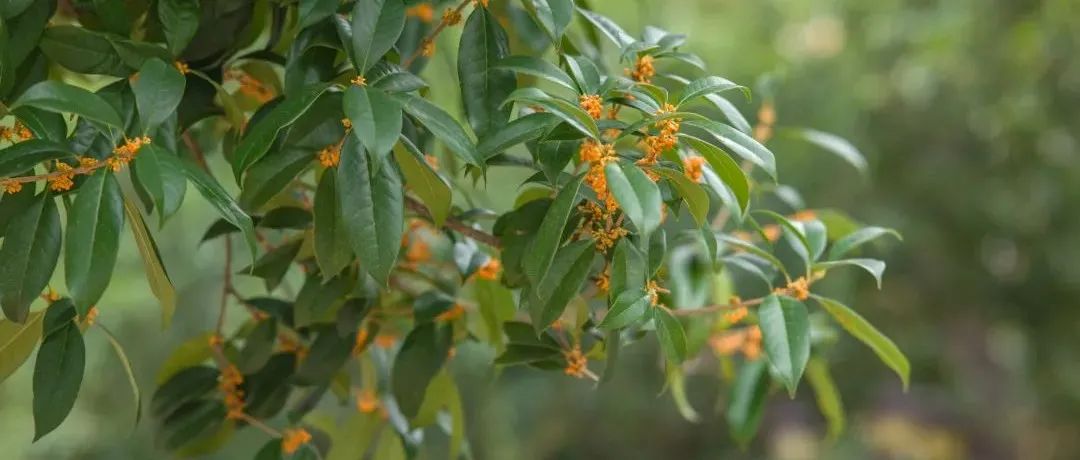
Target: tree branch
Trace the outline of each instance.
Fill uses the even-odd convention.
[[[445,221],[444,226],[465,236],[497,249],[501,247],[501,241],[495,236],[472,227],[461,221],[453,218],[449,218]],[[427,208],[419,201],[409,196],[405,196],[405,207],[428,220],[432,219],[431,215]]]

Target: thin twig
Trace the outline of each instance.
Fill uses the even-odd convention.
[[[230,235],[225,235],[224,241],[225,246],[223,278],[224,278],[219,311],[215,330],[217,335],[220,337],[223,331],[226,312],[229,296],[233,292],[232,281],[232,248]]]
[[[706,315],[739,308],[743,307],[759,305],[763,302],[764,297],[743,301],[736,304],[729,304],[715,305],[694,309],[673,309],[669,310],[672,315],[677,316],[693,316]]]
[[[444,226],[465,236],[485,244],[494,248],[501,248],[501,241],[495,236],[472,227],[459,220],[453,218],[449,218],[444,222]],[[427,219],[432,219],[431,215],[427,208],[417,200],[411,197],[405,196],[405,204],[408,209]]]
[[[411,65],[413,61],[419,57],[423,50],[425,42],[434,44],[434,42],[437,37],[448,25],[445,20],[441,20],[438,26],[425,38],[421,42],[420,47],[415,50],[406,60],[402,62],[402,67],[407,68]],[[454,10],[455,13],[461,13],[464,9],[472,0],[463,0]]]

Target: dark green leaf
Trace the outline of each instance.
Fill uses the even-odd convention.
[[[460,82],[462,102],[470,125],[479,138],[483,138],[507,123],[510,116],[510,107],[501,104],[516,87],[516,79],[513,73],[495,67],[496,62],[509,55],[509,43],[506,34],[494,16],[485,8],[475,8],[465,23],[460,41],[458,57],[458,74]]]
[[[356,3],[352,13],[352,48],[354,65],[359,73],[363,74],[391,49],[401,34],[405,23],[405,7],[402,0],[369,0]]]
[[[400,167],[405,180],[406,184],[423,202],[427,207],[432,217],[432,221],[437,227],[441,227],[451,212],[453,194],[449,185],[426,161],[414,145],[403,137],[401,142],[394,147],[394,159]]]
[[[38,354],[33,377],[33,408],[35,432],[34,439],[36,441],[55,429],[67,416],[74,404],[83,378],[85,363],[85,347],[82,336],[76,323],[68,322],[64,327],[44,339]]]
[[[649,309],[649,312],[655,323],[657,338],[660,344],[661,349],[668,360],[674,363],[680,363],[686,359],[687,349],[686,337],[685,332],[680,321],[665,308],[661,306],[657,306]]]
[[[254,263],[250,270],[251,275],[264,279],[266,285],[267,291],[272,291],[277,288],[286,273],[299,252],[303,240],[299,239],[279,246],[267,252]]]
[[[748,135],[727,125],[713,121],[689,120],[685,124],[703,129],[732,152],[741,158],[763,168],[775,181],[777,177],[775,159],[772,152]]]
[[[365,87],[350,86],[346,91],[343,101],[344,112],[351,121],[354,135],[361,141],[365,149],[379,159],[385,158],[394,146],[401,132],[402,124],[402,116],[400,103],[381,90]]]
[[[534,87],[527,87],[514,90],[506,99],[505,104],[516,102],[539,106],[549,113],[557,116],[582,133],[595,139],[600,139],[599,131],[593,118],[576,104],[550,95]]]
[[[158,59],[147,59],[139,71],[139,78],[131,84],[144,132],[150,132],[168,118],[174,115],[183,97],[186,79],[174,66]]]
[[[122,120],[113,107],[99,96],[84,89],[56,81],[48,80],[34,85],[21,95],[11,108],[28,106],[59,113],[72,113],[122,130],[124,126]]]
[[[552,114],[539,112],[541,113],[532,113],[516,119],[501,127],[493,132],[489,132],[486,137],[482,138],[477,148],[481,157],[486,160],[501,153],[512,146],[538,138],[557,124],[560,120]]]
[[[299,3],[299,18],[301,28],[306,28],[313,25],[334,14],[340,2],[339,0],[310,0]]]
[[[494,363],[498,365],[510,365],[529,364],[547,361],[557,361],[563,359],[562,351],[556,348],[540,345],[514,343],[510,343],[504,352],[495,359]]]
[[[73,153],[64,145],[47,140],[35,138],[23,141],[0,150],[0,177],[14,177],[29,171],[39,164],[58,159],[75,157]]]
[[[572,90],[577,89],[573,80],[563,70],[547,61],[533,56],[510,56],[505,58],[494,64],[493,68],[499,69],[503,69],[536,77],[542,78]]]
[[[807,310],[804,304],[792,298],[773,294],[765,298],[758,310],[759,326],[761,330],[765,350],[770,362],[787,388],[789,395],[793,396],[804,371],[809,358],[810,346],[810,329]]]
[[[529,313],[537,332],[544,330],[560,317],[571,299],[578,294],[587,278],[595,253],[594,244],[590,241],[582,240],[570,244],[557,251],[543,280],[531,290],[527,296],[530,300]]]
[[[4,315],[10,320],[19,323],[25,322],[31,304],[48,284],[60,253],[60,218],[56,208],[56,204],[48,192],[42,192],[37,199],[15,216],[4,233],[3,245],[0,250],[0,295]]]
[[[659,226],[661,219],[661,195],[657,186],[642,170],[632,163],[621,162],[606,164],[605,171],[609,189],[622,210],[638,231],[645,239]]]
[[[317,263],[323,276],[328,279],[337,275],[354,259],[343,217],[343,213],[338,201],[338,195],[336,183],[336,173],[332,170],[328,170],[321,177],[314,199],[314,249]]]
[[[447,358],[452,342],[452,331],[449,326],[436,323],[423,323],[411,331],[404,341],[393,365],[391,380],[392,391],[402,413],[410,419],[418,414],[429,384],[442,367]]]
[[[683,198],[691,215],[699,226],[703,226],[707,223],[707,219],[709,208],[709,197],[703,188],[698,184],[692,181],[683,173],[673,169],[660,167],[652,169],[668,180]]]
[[[814,295],[814,299],[850,334],[871,348],[885,364],[895,371],[900,378],[906,391],[909,383],[910,365],[906,357],[894,343],[856,312],[848,307],[832,299]]]
[[[93,173],[79,189],[68,217],[65,250],[65,280],[77,309],[82,315],[100,299],[111,279],[119,248],[120,233],[124,224],[123,199],[117,179],[108,168],[102,168]]]
[[[158,213],[159,225],[163,225],[166,220],[178,210],[183,201],[187,187],[187,179],[183,172],[182,160],[174,153],[168,151],[158,144],[150,144],[141,148],[133,167],[134,173],[138,178],[138,182],[151,198]]]
[[[310,349],[309,355],[302,361],[296,372],[297,383],[308,385],[321,385],[329,382],[349,358],[355,339],[355,333],[344,337],[340,336],[334,327],[324,327],[320,331]]]
[[[650,307],[649,299],[645,292],[641,290],[633,290],[618,293],[611,307],[599,325],[602,329],[612,330],[624,327],[642,318]]]
[[[276,320],[264,320],[259,322],[245,339],[244,347],[240,351],[236,364],[239,370],[247,375],[262,368],[270,359],[277,341],[277,333]]]
[[[624,291],[636,291],[644,289],[648,271],[646,256],[628,240],[624,238],[616,244],[612,257],[610,279],[610,294],[617,296]]]
[[[578,7],[578,11],[598,30],[619,47],[622,48],[634,43],[636,40],[610,19],[606,17]]]
[[[396,263],[404,230],[404,204],[403,187],[396,168],[387,160],[376,172],[359,143],[354,137],[348,137],[342,147],[341,160],[337,173],[338,200],[342,210],[342,217],[356,255],[361,259],[363,268],[382,285],[386,285],[391,271]]]
[[[327,84],[319,83],[308,87],[301,93],[293,96],[287,97],[250,128],[234,152],[232,163],[235,176],[239,180],[244,171],[265,155],[280,131],[296,122],[328,88]]]
[[[429,131],[452,152],[468,164],[479,167],[484,164],[484,160],[479,154],[471,137],[457,121],[442,109],[423,98],[410,94],[393,94],[400,101],[405,112],[414,118]]]
[[[728,406],[725,415],[732,436],[741,446],[745,446],[756,434],[760,424],[764,403],[768,392],[769,380],[765,359],[758,359],[744,364],[739,372],[734,384],[731,389]]]
[[[523,264],[525,273],[534,284],[539,284],[546,275],[562,239],[564,230],[578,201],[577,196],[585,175],[583,175],[576,178],[564,186],[559,192],[546,214],[537,231]]]
[[[254,227],[250,217],[244,212],[228,192],[210,175],[189,162],[181,162],[184,173],[208,202],[216,208],[221,216],[235,227],[239,228],[245,237],[250,256],[254,260],[256,252],[256,236]]]
[[[169,50],[175,56],[179,56],[194,36],[199,28],[200,10],[199,0],[157,0],[157,12]]]

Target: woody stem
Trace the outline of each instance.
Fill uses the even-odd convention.
[[[437,36],[448,26],[447,21],[441,20],[439,24],[421,43],[421,47],[415,50],[406,60],[402,62],[402,67],[408,68],[415,59],[417,59],[422,52],[423,48],[423,43],[433,43]],[[454,10],[455,13],[459,13],[473,0],[463,0]]]
[[[472,227],[459,220],[453,218],[449,218],[444,222],[444,226],[465,236],[485,244],[494,248],[500,248],[501,243],[498,237]],[[431,220],[432,216],[426,207],[416,199],[406,196],[405,199],[405,205],[408,209],[425,218]]]

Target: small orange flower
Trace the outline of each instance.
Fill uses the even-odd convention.
[[[501,263],[498,259],[490,258],[476,271],[476,276],[481,279],[492,281],[497,280],[502,267]]]
[[[729,325],[737,323],[748,316],[748,309],[742,303],[741,299],[737,296],[732,296],[729,303],[732,308],[729,312],[724,313],[723,318]]]
[[[380,405],[379,401],[373,390],[368,389],[363,389],[357,393],[357,410],[362,413],[372,413],[379,409]]]
[[[363,353],[366,348],[369,336],[367,328],[361,325],[356,337],[353,348],[352,353],[353,356],[358,356]]]
[[[774,224],[770,224],[763,227],[762,232],[767,240],[774,243],[780,239],[782,232],[779,226]]]
[[[312,438],[310,434],[305,430],[301,428],[299,429],[285,429],[282,434],[281,448],[283,453],[290,455],[296,452],[301,446],[310,442]]]
[[[431,253],[429,245],[424,241],[420,239],[417,239],[411,243],[405,255],[406,262],[413,264],[425,262],[431,259]]]
[[[704,158],[697,156],[691,156],[683,159],[683,163],[686,175],[692,182],[700,182],[703,176],[703,166],[705,162]]]
[[[99,163],[97,159],[90,157],[84,157],[79,157],[79,167],[85,169],[95,168]]]
[[[339,147],[336,145],[331,145],[319,151],[318,156],[318,160],[322,166],[329,168],[338,166],[340,161],[340,156],[341,152]]]
[[[439,170],[439,160],[436,156],[429,154],[425,154],[424,157],[425,162],[434,170]]]
[[[462,19],[462,13],[456,9],[452,8],[447,8],[444,12],[442,18],[442,22],[447,26],[451,27],[456,25],[460,23]]]
[[[809,297],[809,281],[804,277],[799,277],[799,278],[789,283],[785,290],[788,295],[790,295],[800,301],[805,300]]]
[[[635,65],[633,70],[629,72],[631,77],[636,81],[642,83],[649,83],[655,74],[654,59],[651,55],[644,55],[637,58]]]
[[[347,132],[352,129],[352,123],[350,119],[346,118],[342,118],[341,121],[342,126],[343,126],[346,131]]]
[[[570,351],[565,351],[564,356],[567,362],[567,367],[563,370],[566,375],[578,378],[584,378],[587,374],[588,370],[587,365],[587,359],[583,354],[579,346],[575,345]]]
[[[33,133],[24,125],[20,122],[16,121],[14,125],[14,129],[17,133],[20,140],[28,140],[33,137]]]
[[[489,6],[489,0],[474,0],[474,5],[477,5],[486,8]]]
[[[375,344],[379,347],[385,349],[392,348],[395,344],[397,339],[395,335],[391,334],[378,334],[375,339]]]
[[[790,220],[804,222],[811,221],[817,219],[816,211],[809,209],[801,210],[789,216]]]
[[[4,193],[10,194],[14,194],[19,192],[22,188],[22,183],[16,181],[12,179],[6,179],[0,182],[0,188],[2,188]]]
[[[603,114],[602,99],[597,95],[581,95],[579,98],[579,104],[580,108],[587,112],[592,118],[599,120]]]
[[[597,288],[600,293],[605,293],[609,292],[610,288],[610,268],[605,268],[596,278],[594,282]]]
[[[434,10],[430,3],[425,2],[413,6],[406,9],[406,17],[414,17],[418,19],[422,22],[429,23],[433,20]]]
[[[83,323],[87,326],[92,326],[96,320],[99,314],[99,312],[96,306],[91,306],[82,320]]]
[[[366,86],[367,82],[365,77],[361,75],[357,75],[356,77],[351,80],[351,84],[356,85],[354,86],[362,87]]]
[[[50,304],[59,300],[61,296],[55,290],[49,287],[47,291],[41,295],[41,298]]]
[[[465,309],[462,305],[458,304],[454,304],[451,308],[437,315],[436,320],[446,322],[452,321],[463,316],[465,313]]]
[[[191,71],[187,63],[178,60],[174,62],[174,67],[182,74],[189,74]]]
[[[646,292],[648,296],[651,306],[655,306],[659,305],[659,295],[662,293],[666,293],[671,292],[664,288],[660,287],[657,281],[653,280],[649,280],[646,285]]]
[[[424,38],[421,44],[421,55],[425,57],[432,57],[435,52],[435,45],[433,41],[429,38]]]
[[[73,180],[75,173],[72,167],[62,162],[56,161],[56,167],[57,173],[48,179],[50,190],[59,192],[69,190],[73,187],[74,184]]]

